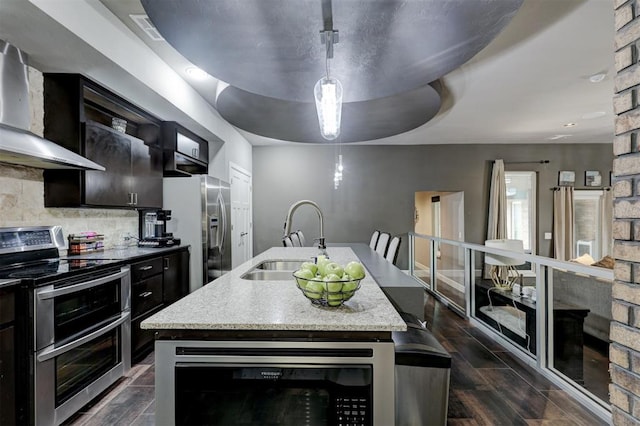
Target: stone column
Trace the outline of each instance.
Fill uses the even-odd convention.
[[[614,157],[613,172],[614,218],[613,229],[615,266],[614,275],[612,311],[613,319],[610,330],[610,365],[611,383],[609,387],[613,423],[617,425],[640,425],[640,152],[638,144],[638,134],[640,130],[640,109],[637,96],[640,85],[640,0],[614,0],[616,33],[614,42],[616,75],[615,80],[615,92],[613,100],[615,119]]]

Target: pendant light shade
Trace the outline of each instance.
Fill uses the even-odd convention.
[[[322,77],[316,84],[314,88],[314,94],[321,134],[326,140],[334,140],[339,136],[340,132],[341,119],[342,97],[343,92],[341,83],[336,78]]]

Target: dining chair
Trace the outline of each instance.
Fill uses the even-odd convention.
[[[304,236],[301,230],[297,230],[295,233],[297,236],[300,242],[300,246],[303,247],[307,246],[306,245],[306,241]]]
[[[291,247],[295,246],[293,244],[292,238],[291,240],[290,236],[284,236],[282,240],[284,248],[285,247]]]
[[[380,232],[375,248],[375,251],[379,254],[384,257],[386,254],[391,236],[389,233],[385,232]]]
[[[302,247],[301,241],[297,232],[292,232],[289,236],[292,241],[294,247]]]
[[[385,257],[385,259],[389,261],[393,264],[395,265],[397,259],[399,248],[401,242],[401,238],[397,236],[396,236],[391,239]]]
[[[376,230],[372,233],[372,234],[369,245],[370,248],[375,250],[376,246],[380,233],[380,231]]]

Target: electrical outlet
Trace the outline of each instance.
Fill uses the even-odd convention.
[[[552,233],[550,232],[545,232],[544,235],[544,239],[547,240],[551,240],[552,238]]]

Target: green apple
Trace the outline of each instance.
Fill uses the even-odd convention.
[[[308,281],[304,292],[309,298],[314,299],[321,299],[325,290],[324,283],[319,282],[315,281]]]
[[[300,267],[300,269],[306,269],[310,270],[313,274],[314,276],[316,275],[318,270],[318,266],[315,263],[311,262],[303,262]]]
[[[298,280],[297,280],[299,285],[303,288],[307,285],[307,280],[312,279],[315,277],[314,273],[311,271],[307,269],[300,269],[296,271],[295,270],[294,275]]]
[[[329,306],[340,306],[342,303],[343,298],[341,294],[329,294],[327,298],[327,302]]]
[[[326,257],[327,256],[321,255],[317,257],[317,259],[318,273],[322,276],[326,275],[328,273],[325,271],[325,267],[328,263],[332,262]]]
[[[344,274],[344,268],[339,264],[335,262],[329,262],[331,263],[327,263],[324,267],[325,274],[334,274],[340,277]]]
[[[355,261],[351,261],[345,266],[344,271],[344,272],[348,274],[354,279],[361,279],[365,277],[365,270],[363,266],[360,262]]]
[[[342,290],[344,292],[350,292],[354,291],[357,287],[358,286],[358,282],[354,281],[348,281],[343,283]]]

